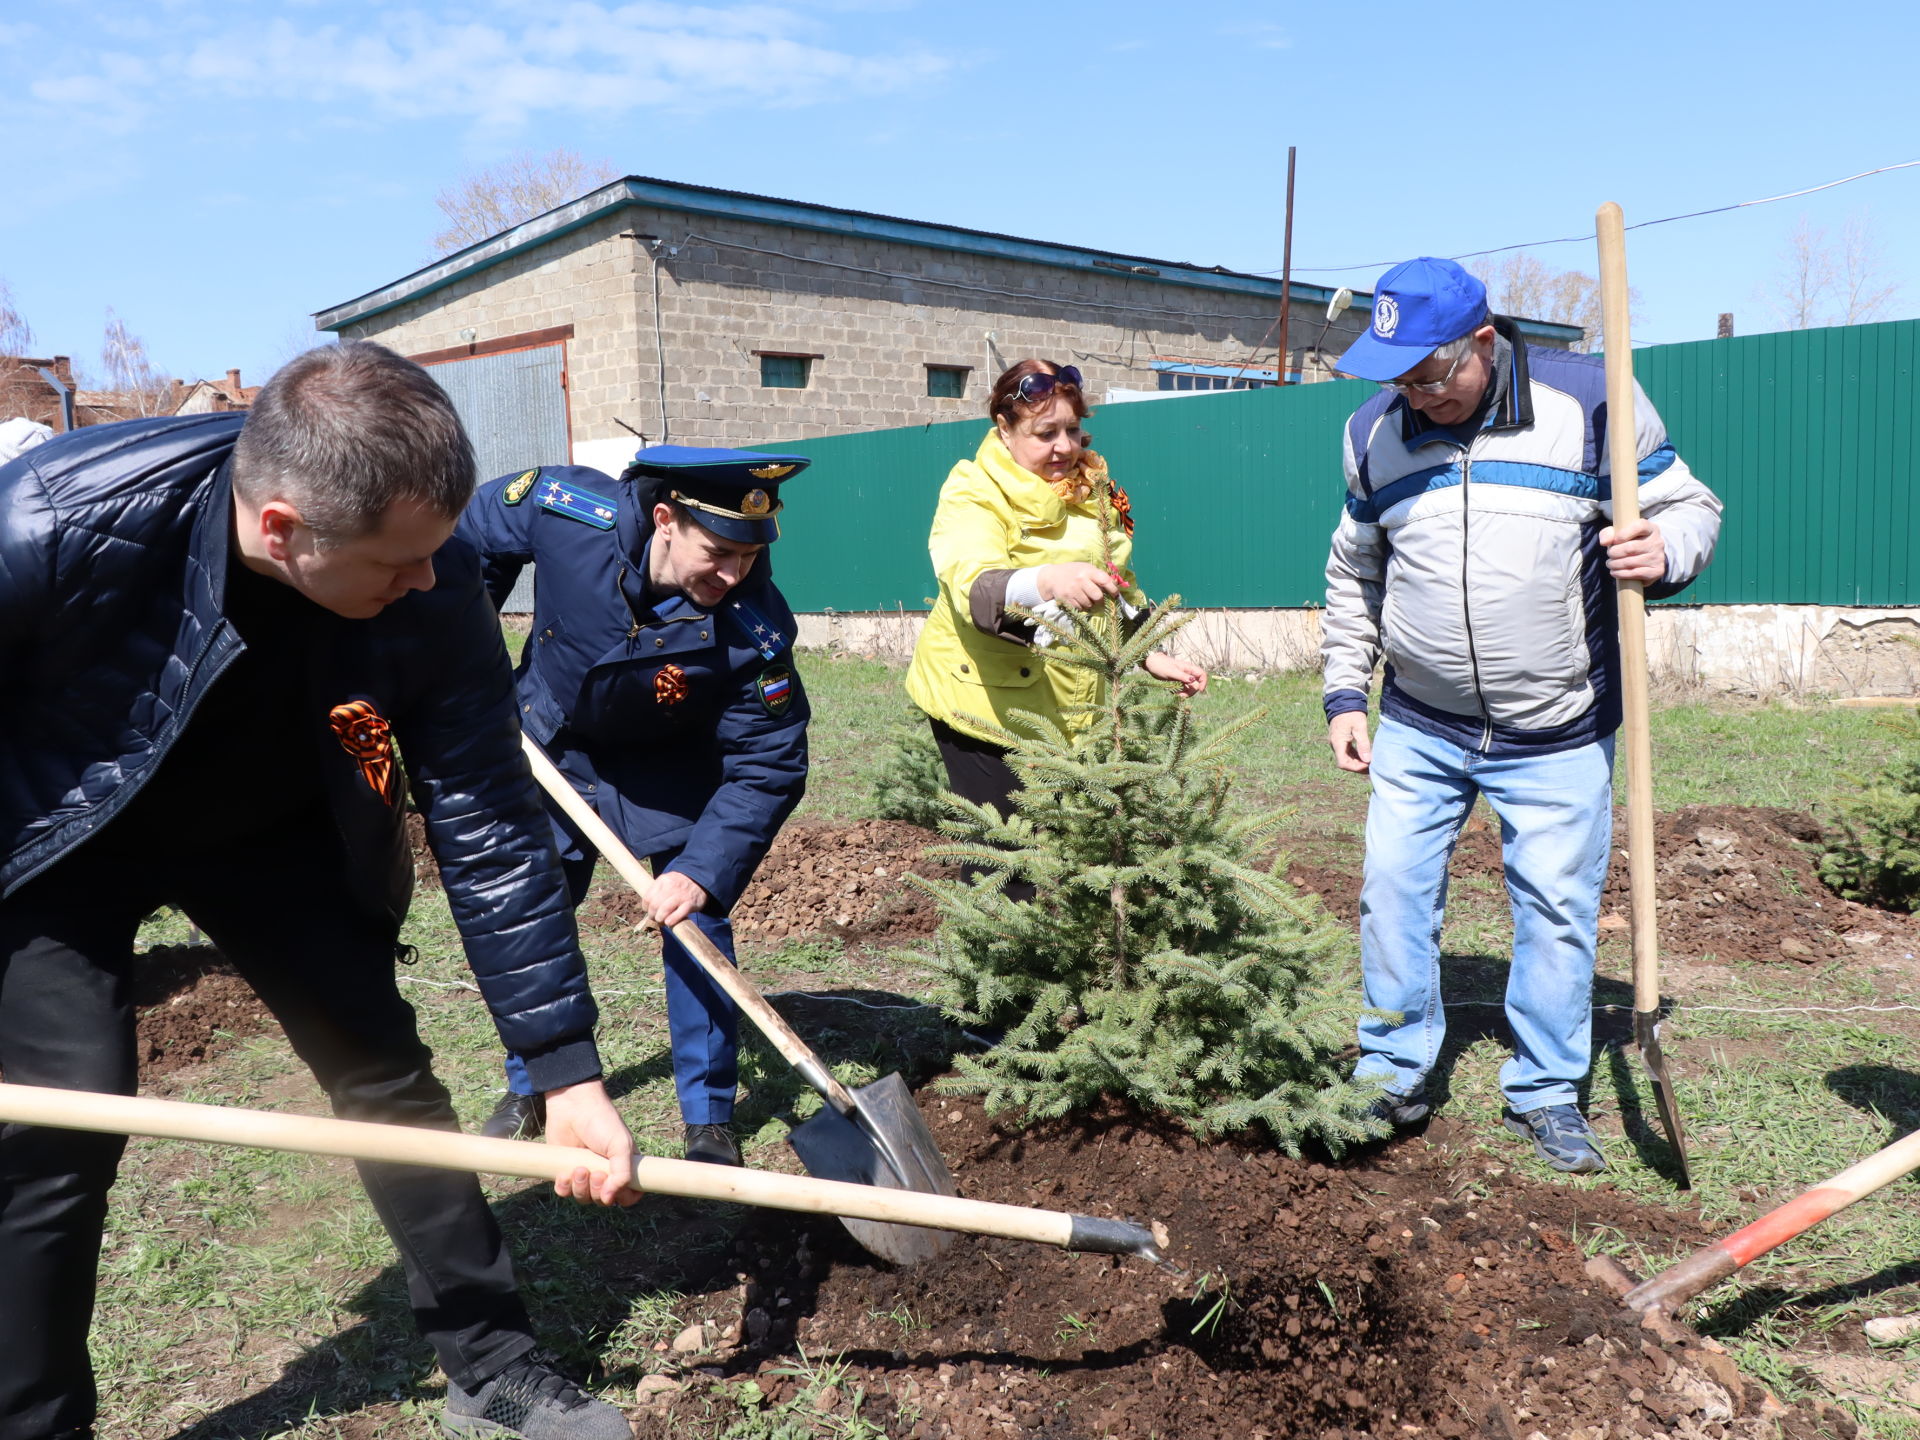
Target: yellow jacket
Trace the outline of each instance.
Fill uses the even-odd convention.
[[[921,710],[962,732],[985,739],[977,720],[1007,726],[1010,712],[1023,709],[1051,719],[1064,733],[1085,726],[1085,717],[1066,715],[1067,707],[1094,703],[1099,697],[1099,680],[1087,671],[1046,661],[1046,652],[984,628],[1000,625],[1007,572],[1061,562],[1103,563],[1098,499],[1105,466],[1089,452],[1088,474],[1099,477],[1087,501],[1065,502],[1044,479],[1016,464],[995,429],[990,429],[973,460],[958,462],[943,485],[928,544],[940,591],[919,637],[907,677],[908,695]],[[1110,534],[1111,559],[1127,584],[1126,598],[1135,605],[1145,604],[1129,567],[1131,540],[1117,516]]]

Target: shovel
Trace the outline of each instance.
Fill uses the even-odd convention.
[[[605,1175],[607,1160],[585,1149],[497,1139],[429,1129],[0,1083],[0,1121],[115,1134],[149,1136],[548,1180],[570,1176],[579,1166]],[[923,1194],[644,1155],[635,1158],[631,1183],[645,1191],[808,1213],[853,1217],[888,1228],[924,1226],[1051,1245],[1077,1252],[1141,1256],[1164,1266],[1165,1232],[1127,1222],[941,1195]]]
[[[1635,1042],[1652,1079],[1658,1112],[1678,1165],[1680,1188],[1691,1189],[1685,1134],[1659,1039],[1660,1001],[1649,698],[1644,589],[1641,581],[1617,581],[1623,712],[1628,780],[1628,851],[1632,921]],[[1597,213],[1607,404],[1607,449],[1611,458],[1613,522],[1617,530],[1639,519],[1636,430],[1623,213],[1617,203],[1607,201]]]
[[[1670,1314],[1674,1309],[1755,1260],[1850,1205],[1920,1167],[1920,1131],[1915,1131],[1773,1210],[1747,1226],[1698,1251],[1671,1268],[1635,1286],[1623,1296],[1623,1304],[1642,1313]]]
[[[717,986],[747,1015],[802,1078],[825,1099],[826,1108],[790,1133],[790,1142],[810,1174],[822,1179],[951,1197],[957,1195],[953,1178],[902,1079],[896,1072],[849,1092],[757,990],[689,919],[673,926],[673,933]],[[639,895],[646,896],[653,880],[641,863],[578,793],[531,738],[522,735],[522,744],[536,780]],[[858,1212],[844,1212],[843,1222],[856,1240],[881,1259],[903,1267],[933,1256],[952,1241],[949,1233],[858,1217]]]

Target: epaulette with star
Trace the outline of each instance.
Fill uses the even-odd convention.
[[[610,530],[615,527],[619,502],[558,479],[550,478],[542,481],[539,487],[537,503],[541,508],[602,530]]]
[[[770,661],[776,658],[789,644],[788,637],[777,627],[767,621],[743,601],[736,599],[728,603],[735,618],[764,659]]]

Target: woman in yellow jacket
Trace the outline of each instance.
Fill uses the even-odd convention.
[[[1132,526],[1125,494],[1111,481],[1101,458],[1088,448],[1082,422],[1089,413],[1078,368],[1029,359],[1005,371],[992,388],[988,409],[994,423],[973,460],[957,463],[942,488],[929,543],[940,592],[915,649],[906,684],[910,698],[928,715],[954,793],[1001,810],[1017,783],[1001,745],[981,732],[978,720],[1006,727],[1012,710],[1050,717],[1065,732],[1080,723],[1068,709],[1097,700],[1097,678],[1082,669],[1047,662],[1044,631],[1008,612],[1011,604],[1044,614],[1050,605],[1085,611],[1116,595],[1138,606],[1146,603],[1129,566]],[[1192,696],[1207,686],[1205,669],[1158,651],[1143,668]],[[1103,492],[1112,526],[1105,546],[1100,532]]]

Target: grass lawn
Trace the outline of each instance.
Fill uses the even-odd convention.
[[[122,1440],[321,1440],[434,1435],[441,1380],[407,1320],[400,1272],[347,1164],[139,1139],[131,1145],[110,1215],[94,1344],[106,1414],[101,1433]],[[1698,1207],[1713,1225],[1729,1229],[1920,1124],[1920,1013],[1813,1013],[1805,1008],[1920,1002],[1867,969],[1728,965],[1673,976],[1678,1009],[1662,1034],[1682,1073],[1682,1104],[1691,1120],[1697,1201],[1685,1198],[1658,1167],[1658,1147],[1616,1140],[1608,1183],[1656,1204]],[[581,1366],[594,1363],[607,1395],[627,1403],[657,1344],[672,1337],[692,1311],[682,1267],[726,1244],[727,1226],[709,1208],[664,1202],[618,1221],[654,1282],[615,1290],[573,1241],[611,1218],[555,1201],[545,1186],[511,1182],[490,1186],[544,1342]],[[1812,1381],[1801,1367],[1868,1316],[1920,1309],[1920,1187],[1909,1178],[1706,1295],[1689,1318],[1728,1345],[1755,1376],[1789,1394]],[[1755,706],[1692,696],[1665,701],[1656,714],[1657,805],[1707,803],[1821,808],[1852,773],[1882,765],[1896,741],[1872,714],[1843,708]],[[1359,832],[1365,782],[1335,772],[1325,746],[1316,676],[1217,680],[1202,703],[1204,716],[1226,720],[1263,707],[1268,718],[1240,736],[1235,754],[1244,805],[1290,805],[1298,833]],[[1509,935],[1504,895],[1486,884],[1456,886],[1445,939],[1455,1017],[1449,1116],[1502,1162],[1546,1178],[1498,1124],[1500,1046],[1473,1023],[1501,994]],[[657,957],[651,944],[602,933],[589,945],[611,1085],[644,1147],[658,1154],[679,1153]],[[801,663],[814,710],[812,779],[803,814],[835,819],[870,815],[872,778],[905,711],[897,668],[816,654]],[[499,1051],[486,1010],[469,982],[442,895],[419,898],[406,935],[422,953],[401,979],[467,1126],[478,1127],[499,1089]],[[176,1097],[322,1114],[316,1089],[277,1033],[250,1041],[166,1091]],[[759,974],[802,986],[830,962],[833,984],[919,993],[917,980],[881,953],[826,954],[816,942],[746,959]],[[748,1050],[743,1084],[754,1096],[743,1112],[752,1163],[791,1168],[777,1111],[797,1094],[764,1051]],[[1608,1047],[1596,1056],[1592,1108],[1608,1134],[1644,1132],[1654,1113],[1650,1089],[1627,1055]],[[1866,1435],[1920,1438],[1920,1407],[1867,1381],[1857,1383],[1852,1403]],[[1649,1270],[1671,1257],[1643,1252],[1635,1236],[1594,1232],[1581,1240]],[[1626,985],[1617,958],[1604,962],[1600,1000],[1617,1001]],[[182,922],[166,916],[148,926],[148,943],[185,941]],[[840,1069],[850,1083],[879,1072],[863,1064]],[[1920,1348],[1907,1349],[1908,1379],[1920,1378]]]

